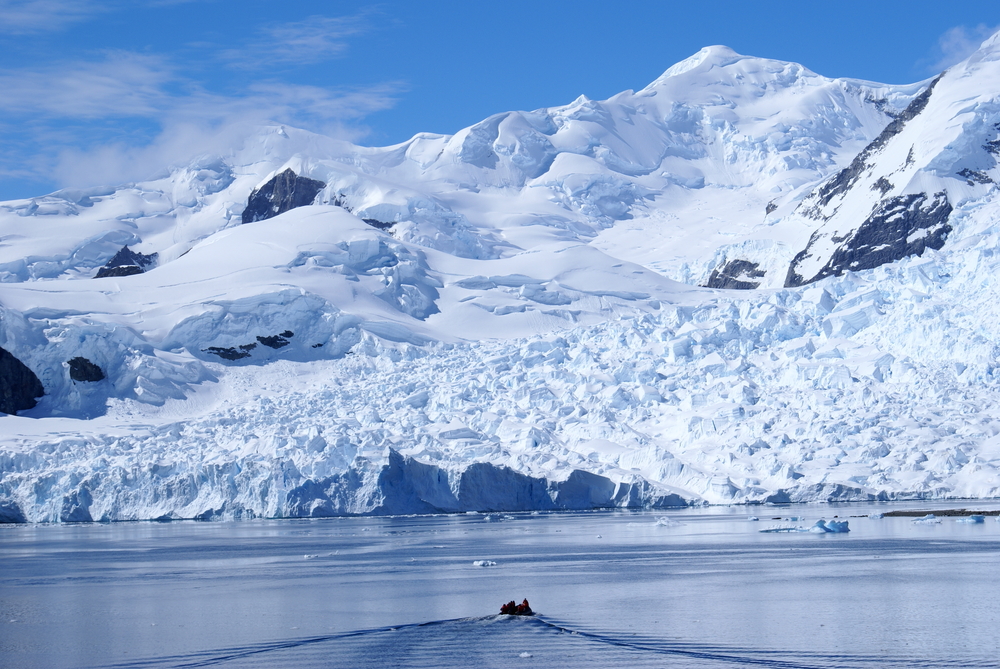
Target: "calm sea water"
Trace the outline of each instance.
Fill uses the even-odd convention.
[[[760,533],[770,525],[811,525],[818,518],[857,516],[902,506],[811,506],[695,509],[676,512],[619,512],[476,515],[207,523],[183,522],[0,527],[0,666],[10,668],[113,667],[580,667],[997,667],[1000,661],[1000,523],[962,524],[949,517],[934,525],[915,524],[909,518],[850,518],[850,534]],[[502,602],[527,597],[539,615],[531,619],[496,616]]]

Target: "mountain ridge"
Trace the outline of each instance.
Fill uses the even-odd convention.
[[[997,100],[977,90],[998,77],[995,37],[980,52],[933,81],[899,87],[822,77],[797,64],[742,56],[724,47],[709,47],[671,68],[642,90],[540,110],[497,114],[452,135],[421,134],[392,147],[360,147],[285,126],[264,127],[226,155],[200,157],[148,181],[0,203],[0,344],[37,374],[46,392],[34,409],[0,418],[0,505],[6,518],[40,521],[213,518],[514,509],[530,498],[546,508],[935,497],[1000,495],[1000,466],[993,449],[1000,420],[989,407],[997,383],[992,274],[1000,236],[995,226]],[[127,276],[92,277],[125,248],[157,263]],[[76,382],[69,364],[81,358],[102,371],[103,380]],[[259,212],[246,215],[254,193],[266,195]],[[806,285],[784,285],[794,266]],[[979,406],[976,423],[965,420],[968,406]]]

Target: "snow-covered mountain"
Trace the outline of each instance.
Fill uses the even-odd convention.
[[[141,183],[0,203],[0,409],[17,415],[0,416],[0,520],[21,521],[322,515],[927,496],[997,496],[1000,489],[995,367],[1000,326],[995,308],[1000,124],[1000,42],[995,36],[967,61],[930,81],[902,87],[824,78],[794,64],[741,56],[724,47],[707,47],[646,87],[599,102],[581,98],[564,107],[499,114],[451,136],[423,134],[395,147],[365,148],[287,127],[264,127],[226,155],[202,156]]]

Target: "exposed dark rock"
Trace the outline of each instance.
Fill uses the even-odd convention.
[[[766,205],[765,213],[767,216],[778,209],[778,205],[772,201]]]
[[[759,264],[744,260],[736,259],[728,262],[721,270],[717,269],[713,270],[705,286],[711,288],[748,290],[756,289],[761,283],[747,280],[765,276],[766,272],[758,269]]]
[[[966,179],[968,185],[982,184],[983,185],[994,183],[993,179],[983,172],[966,168],[964,168],[956,174]]]
[[[286,346],[290,343],[287,338],[281,335],[274,335],[270,336],[257,336],[256,339],[263,345],[275,349],[279,349]]]
[[[208,347],[202,351],[216,355],[221,358],[234,361],[240,359],[249,357],[252,350],[256,348],[257,344],[253,343],[238,346],[238,348],[234,347]]]
[[[891,118],[895,119],[899,117],[900,113],[891,108],[886,98],[875,98],[870,95],[866,97],[866,101],[872,104],[879,111]]]
[[[102,267],[94,278],[121,277],[129,276],[143,273],[143,271],[140,267],[133,265],[127,265],[125,266],[121,266],[109,268]]]
[[[105,377],[103,370],[97,365],[85,358],[81,357],[76,357],[68,361],[71,380],[82,382],[97,382],[103,380]]]
[[[155,264],[158,254],[154,253],[148,255],[131,251],[128,246],[124,246],[121,250],[98,271],[94,278],[121,277],[143,273],[151,266]]]
[[[8,500],[0,503],[0,524],[13,524],[26,523],[27,520],[19,505],[15,502]]]
[[[834,177],[826,182],[818,191],[818,206],[825,206],[836,196],[847,192],[870,166],[869,160],[874,154],[882,149],[891,139],[902,131],[906,123],[920,114],[929,102],[932,91],[943,75],[936,77],[923,92],[911,101],[907,108],[885,127],[878,137],[859,153],[848,167],[842,170]],[[818,215],[818,211],[814,210],[814,214]]]
[[[893,189],[894,186],[885,177],[881,177],[872,185],[871,189],[874,191],[878,191],[884,196],[888,192]]]
[[[238,347],[218,347],[214,346],[203,349],[203,352],[210,353],[224,359],[233,361],[250,357],[252,351],[257,348],[258,343],[273,349],[279,349],[285,347],[290,343],[288,340],[295,335],[291,330],[286,330],[277,335],[265,336],[256,336],[257,342],[239,345]]]
[[[785,283],[786,287],[800,286],[830,276],[838,276],[849,270],[854,271],[869,269],[913,255],[921,255],[926,248],[941,249],[951,228],[947,221],[952,211],[946,193],[939,192],[931,198],[922,193],[894,197],[881,202],[859,228],[844,238],[832,238],[840,245],[820,271],[812,277],[803,277],[798,272],[798,267],[809,255],[810,248],[819,237],[818,233],[814,233],[805,249],[795,256],[789,268]],[[922,230],[927,232],[914,237],[914,233]]]
[[[1000,138],[986,142],[983,147],[986,151],[996,156],[1000,156]],[[1000,122],[994,125],[995,130],[1000,131]]]
[[[993,516],[1000,516],[1000,509],[984,510],[970,510],[963,508],[959,509],[931,509],[909,510],[901,510],[887,511],[883,513],[883,517],[910,517],[919,518],[931,514],[937,517],[967,517],[972,515]]]
[[[392,227],[396,223],[390,222],[383,222],[376,219],[364,218],[366,219],[361,219],[368,225],[380,230],[386,230]]]
[[[35,407],[37,403],[36,399],[44,395],[44,388],[36,375],[26,365],[0,346],[0,413],[15,414],[19,411],[30,409]]]
[[[327,186],[324,182],[298,176],[289,168],[274,177],[258,189],[252,192],[242,216],[242,223],[248,223],[268,219],[295,208],[312,204],[320,191]]]

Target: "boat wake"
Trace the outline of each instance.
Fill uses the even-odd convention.
[[[497,615],[484,617],[454,619],[289,639],[104,665],[100,669],[139,669],[212,667],[216,666],[305,668],[342,666],[361,667],[474,667],[481,669],[531,659],[525,666],[575,667],[599,664],[603,666],[709,668],[743,666],[782,669],[859,669],[867,667],[993,667],[991,658],[943,660],[901,656],[879,656],[757,649],[686,642],[636,634],[626,636],[576,629],[567,624],[540,616],[528,617]]]

